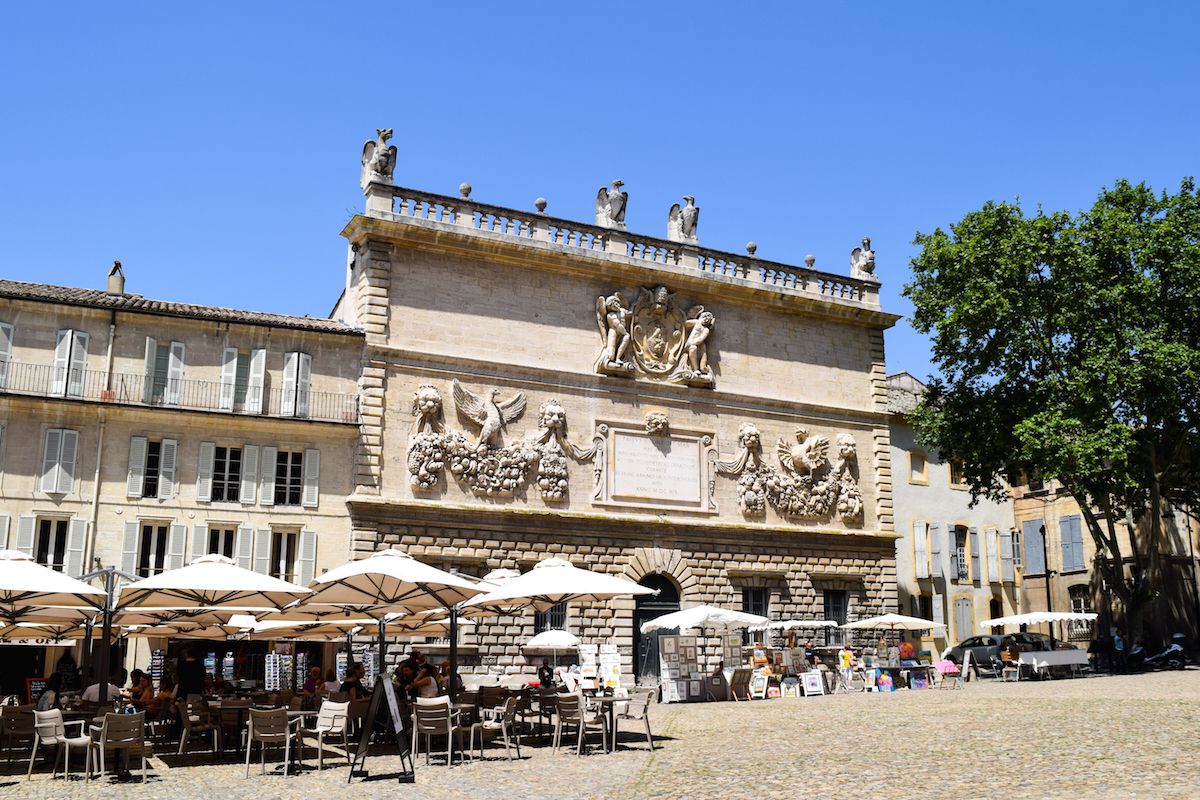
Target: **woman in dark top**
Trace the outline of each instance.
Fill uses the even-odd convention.
[[[554,671],[550,665],[548,659],[544,659],[538,670],[538,681],[540,686],[546,688],[552,687],[554,683]]]
[[[341,686],[341,691],[348,693],[348,700],[360,700],[368,698],[368,694],[361,680],[365,674],[365,668],[360,664],[356,664],[347,670],[347,678]]]

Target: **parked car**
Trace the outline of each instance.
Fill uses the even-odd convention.
[[[971,637],[952,647],[946,652],[945,657],[957,664],[962,664],[964,660],[964,653],[970,649],[972,663],[990,665],[993,657],[998,657],[1001,651],[1008,648],[1011,643],[1015,643],[1018,649],[1024,652],[1047,651],[1051,649],[1049,636],[1040,633],[1018,632],[1002,636],[993,634]],[[1057,649],[1077,649],[1074,645],[1056,640]]]

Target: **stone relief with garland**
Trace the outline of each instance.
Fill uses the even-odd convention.
[[[566,411],[558,399],[547,399],[539,407],[536,431],[505,445],[499,435],[525,411],[525,395],[519,392],[503,401],[497,388],[478,396],[454,380],[451,384],[458,413],[480,429],[476,436],[446,429],[441,392],[432,384],[421,385],[414,394],[411,413],[415,417],[407,459],[410,483],[415,491],[434,490],[446,469],[463,488],[480,497],[509,497],[523,491],[531,480],[546,502],[564,502],[568,494],[570,461],[591,462],[595,480],[601,483],[605,466],[608,425],[599,425],[593,433],[590,447],[581,447],[568,440]],[[717,460],[715,472],[737,478],[736,493],[741,511],[750,518],[764,515],[768,506],[792,522],[837,519],[849,524],[861,524],[864,515],[855,439],[846,432],[833,439],[798,427],[791,442],[780,437],[775,446],[778,468],[764,459],[761,433],[753,423],[744,423],[738,431],[737,443],[740,451],[732,461]],[[646,421],[647,434],[662,434],[667,430],[666,414],[650,413]]]

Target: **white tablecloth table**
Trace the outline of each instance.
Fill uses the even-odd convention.
[[[1038,674],[1053,667],[1065,666],[1071,668],[1074,673],[1081,667],[1085,667],[1089,665],[1088,655],[1086,651],[1075,649],[1071,650],[1065,650],[1026,652],[1020,653],[1020,663],[1031,668],[1033,672]]]

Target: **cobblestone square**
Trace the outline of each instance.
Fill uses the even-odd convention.
[[[211,763],[209,755],[155,757],[148,784],[51,780],[45,771],[24,782],[24,764],[15,763],[0,779],[0,794],[25,798],[200,798],[319,797],[367,798],[410,795],[431,798],[546,798],[915,797],[963,798],[1002,795],[1027,798],[1193,798],[1200,796],[1200,763],[1193,744],[1200,725],[1200,671],[1020,683],[974,682],[961,691],[900,692],[886,695],[848,695],[741,703],[658,706],[651,708],[657,748],[652,756],[631,728],[623,732],[617,754],[579,757],[544,746],[524,747],[522,760],[508,763],[498,745],[485,750],[487,759],[449,769],[417,759],[416,785],[398,785],[386,775],[396,764],[394,756],[376,755],[367,762],[377,779],[347,785],[344,765],[287,777],[280,774],[257,775],[257,764],[247,780],[240,762]]]

